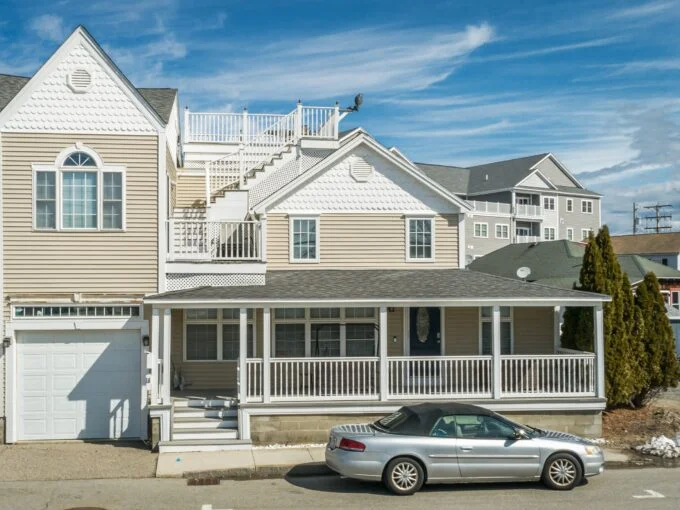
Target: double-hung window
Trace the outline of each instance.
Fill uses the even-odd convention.
[[[555,240],[555,235],[556,229],[553,227],[545,227],[544,230],[544,240],[550,241]]]
[[[488,224],[486,223],[474,223],[474,229],[473,236],[479,238],[487,238],[488,236]]]
[[[569,212],[573,212],[573,199],[569,198],[570,199],[566,199],[566,211]]]
[[[432,261],[434,258],[434,222],[432,218],[407,218],[407,225],[408,232],[407,239],[407,260],[414,261]]]
[[[34,227],[39,230],[122,230],[124,226],[124,168],[119,166],[104,166],[92,151],[77,149],[60,158],[52,165],[34,164]]]
[[[493,318],[492,307],[482,307],[480,310],[480,349],[482,355],[492,355]],[[501,354],[506,355],[512,354],[513,345],[512,320],[512,312],[510,307],[500,307],[500,318]]]
[[[507,224],[496,224],[495,227],[495,237],[498,239],[509,239],[509,225]]]
[[[185,314],[185,361],[238,361],[240,349],[240,330],[239,309],[186,309]],[[247,357],[255,356],[254,336],[253,309],[247,309]]]
[[[544,197],[544,209],[547,210],[555,210],[555,198],[553,197]]]
[[[592,230],[590,229],[581,229],[581,241],[587,241]]]
[[[591,200],[581,200],[581,207],[582,213],[591,214],[593,213],[593,201]]]
[[[567,228],[566,233],[567,231],[567,238],[569,241],[573,241],[574,239],[574,233],[573,228]]]
[[[313,217],[297,218],[295,217],[290,219],[290,231],[291,235],[290,242],[290,261],[297,263],[310,263],[319,262],[319,217]]]

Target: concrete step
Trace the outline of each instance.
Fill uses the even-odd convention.
[[[252,446],[251,440],[231,439],[185,439],[181,440],[166,441],[159,443],[159,453],[176,453],[210,451],[249,450]]]
[[[198,439],[216,440],[225,439],[238,439],[238,430],[230,428],[229,429],[207,428],[181,429],[174,429],[173,427],[172,436],[173,440],[182,440],[187,439],[191,440]]]
[[[220,398],[212,399],[187,398],[189,399],[175,399],[173,402],[175,408],[184,408],[188,407],[197,408],[231,408],[237,406],[237,398],[224,399]]]
[[[179,417],[175,416],[173,423],[173,430],[220,429],[236,429],[238,426],[238,422],[234,419],[224,420],[218,417],[214,418],[208,417]]]
[[[175,407],[174,412],[175,417],[188,418],[220,418],[225,419],[237,417],[238,413],[237,409],[233,408],[207,408],[185,407]]]

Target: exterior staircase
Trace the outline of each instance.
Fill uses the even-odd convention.
[[[171,430],[171,440],[159,444],[159,452],[217,451],[225,450],[242,449],[249,447],[250,441],[239,440],[237,403],[236,399],[217,397],[173,397],[173,408]]]

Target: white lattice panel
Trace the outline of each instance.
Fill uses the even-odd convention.
[[[287,184],[301,174],[308,170],[334,151],[327,150],[302,150],[299,157],[288,162],[272,173],[260,183],[252,188],[249,192],[249,206],[253,207],[279,189]]]
[[[128,97],[116,82],[91,54],[89,49],[83,44],[77,44],[35,90],[6,124],[5,129],[15,131],[49,132],[108,133],[154,133],[155,129],[139,108],[141,107]],[[69,85],[69,77],[71,73],[84,68],[91,76],[91,84],[85,93],[74,91]]]
[[[167,291],[172,291],[200,287],[210,286],[214,287],[231,286],[256,286],[265,284],[265,274],[168,274],[166,280]]]
[[[274,207],[272,211],[289,213],[313,211],[326,212],[386,212],[427,213],[435,211],[441,213],[458,213],[457,207],[442,198],[431,189],[388,161],[369,150],[360,148],[332,168],[325,170]],[[359,182],[351,175],[351,162],[358,158],[363,159],[374,168],[369,179],[365,182]]]

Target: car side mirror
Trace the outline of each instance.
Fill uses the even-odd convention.
[[[519,440],[526,439],[529,437],[524,429],[516,429],[513,437],[515,440]]]

